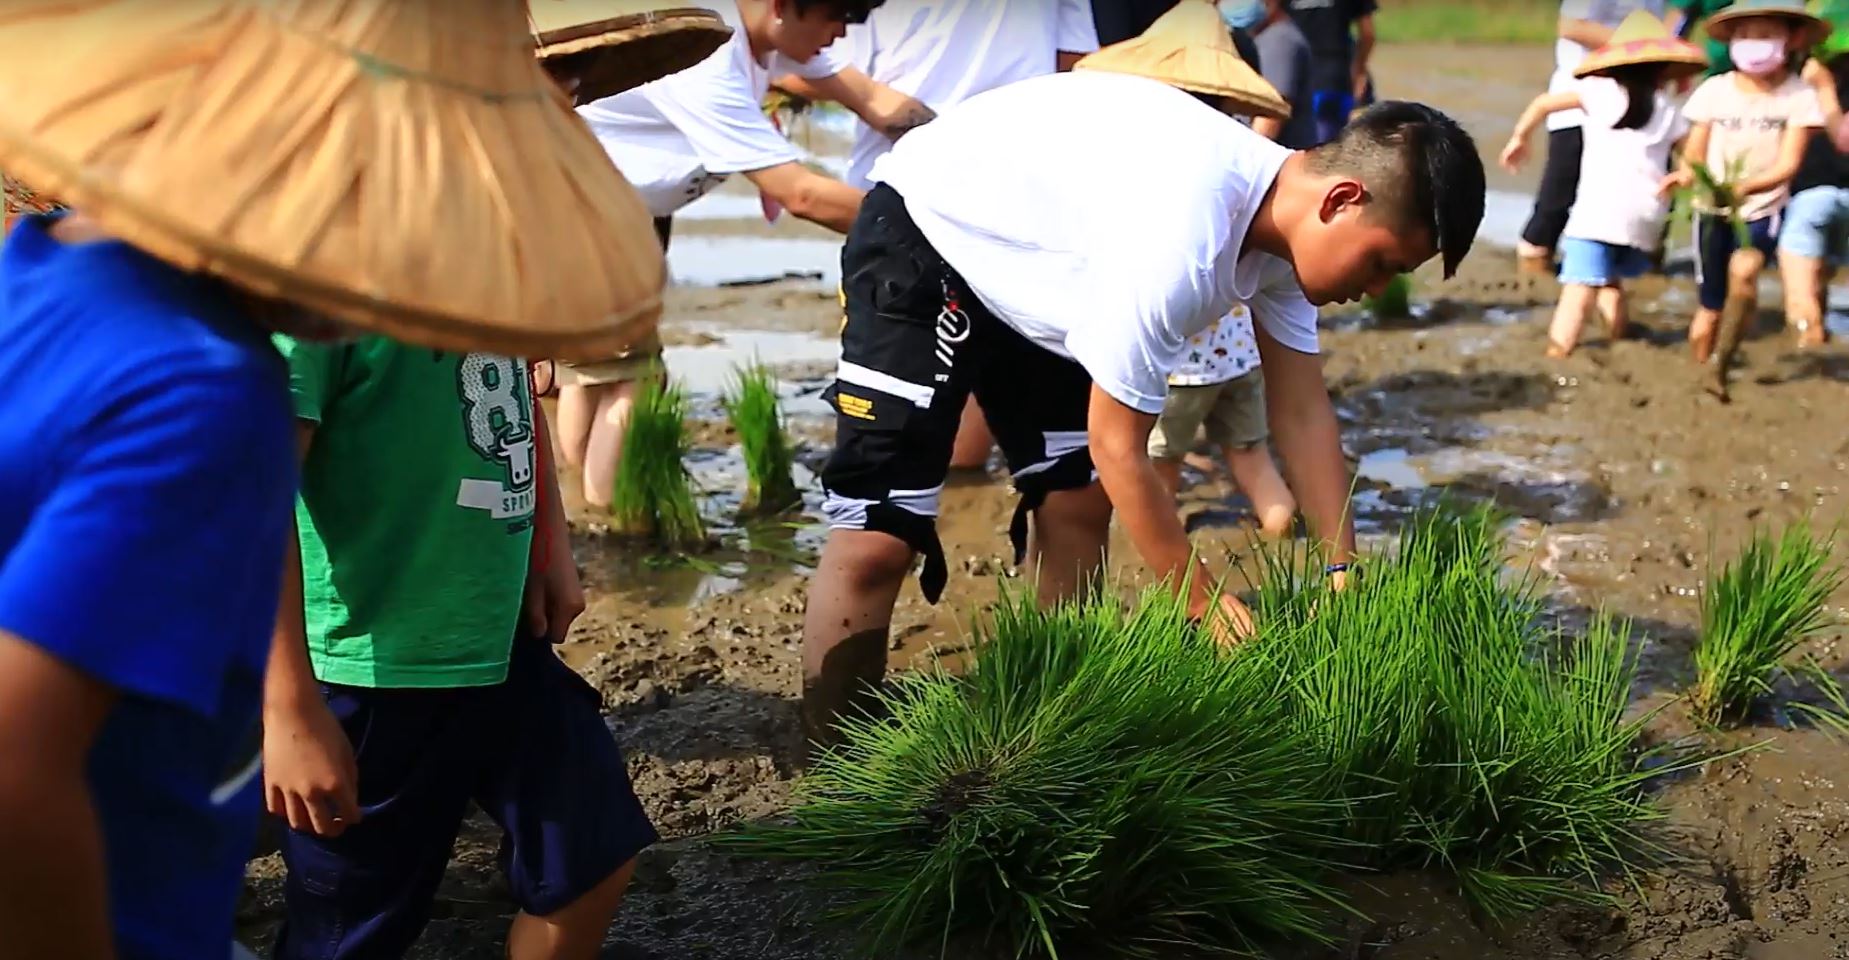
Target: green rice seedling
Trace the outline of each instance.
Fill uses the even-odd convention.
[[[1814,536],[1808,524],[1799,522],[1776,537],[1766,530],[1757,530],[1736,559],[1712,576],[1702,596],[1702,628],[1693,654],[1698,678],[1689,693],[1690,707],[1697,718],[1710,723],[1739,721],[1758,698],[1772,691],[1772,682],[1799,645],[1829,623],[1826,601],[1842,582],[1842,569],[1832,562],[1830,538]]]
[[[1569,643],[1544,628],[1538,591],[1531,579],[1510,580],[1501,573],[1503,548],[1499,516],[1489,506],[1463,511],[1443,507],[1414,516],[1394,548],[1366,559],[1349,590],[1330,594],[1315,588],[1313,603],[1269,585],[1273,580],[1309,582],[1304,574],[1267,575],[1260,606],[1268,643],[1292,680],[1292,706],[1302,733],[1314,739],[1330,773],[1329,792],[1346,805],[1347,837],[1368,852],[1362,866],[1384,870],[1408,868],[1448,870],[1471,902],[1488,915],[1508,917],[1555,901],[1596,899],[1602,878],[1628,874],[1661,851],[1650,835],[1660,815],[1641,788],[1651,775],[1638,762],[1643,720],[1622,717],[1632,679],[1626,630],[1601,618],[1585,636]]]
[[[690,477],[683,461],[689,445],[685,430],[686,399],[683,389],[655,381],[646,386],[637,399],[623,444],[611,505],[614,529],[625,535],[652,540],[664,547],[677,550],[695,549],[705,546],[706,534],[690,484]]]
[[[736,370],[733,388],[724,399],[724,406],[741,445],[748,478],[748,489],[741,511],[748,515],[773,515],[785,512],[801,502],[792,475],[793,455],[780,408],[775,376],[764,365],[755,364]]]
[[[1411,300],[1412,280],[1409,274],[1398,274],[1391,279],[1380,295],[1367,294],[1362,297],[1361,306],[1377,319],[1403,319],[1411,315]]]
[[[1061,956],[1076,945],[1126,957],[1247,953],[1278,937],[1318,938],[1336,901],[1323,882],[1337,837],[1339,808],[1323,798],[1318,760],[1284,708],[1283,673],[1261,652],[1225,658],[1186,624],[1179,604],[1158,588],[1128,613],[1106,596],[1045,611],[1025,602],[1001,606],[983,632],[970,671],[960,678],[939,674],[901,679],[878,718],[847,722],[843,746],[821,757],[802,781],[790,823],[753,828],[730,842],[743,853],[810,860],[851,895],[852,909],[881,954],[898,942],[935,941],[948,957],[975,940],[1019,955]]]

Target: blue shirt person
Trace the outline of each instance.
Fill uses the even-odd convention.
[[[195,960],[228,956],[244,863],[253,849],[261,793],[259,704],[296,479],[287,374],[265,331],[246,316],[247,299],[219,281],[178,270],[89,228],[81,218],[52,215],[21,220],[0,254],[0,654],[0,874],[0,929],[8,956],[92,956],[113,949],[122,960]]]

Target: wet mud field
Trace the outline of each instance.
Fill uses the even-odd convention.
[[[1640,667],[1635,710],[1665,705],[1689,680],[1701,585],[1710,556],[1729,556],[1752,526],[1815,516],[1826,526],[1845,516],[1849,443],[1849,345],[1796,354],[1771,309],[1749,342],[1730,406],[1701,394],[1683,337],[1694,294],[1689,277],[1642,280],[1631,302],[1637,332],[1616,344],[1595,331],[1572,359],[1543,359],[1552,282],[1517,279],[1506,251],[1480,248],[1453,282],[1421,277],[1416,320],[1382,325],[1350,309],[1326,316],[1326,371],[1358,476],[1355,510],[1365,538],[1385,534],[1416,505],[1435,495],[1497,502],[1513,515],[1514,562],[1544,577],[1556,612],[1571,624],[1604,607],[1633,621]],[[696,449],[690,461],[718,545],[698,557],[652,557],[614,540],[596,516],[574,508],[574,541],[590,604],[560,653],[601,691],[643,800],[666,840],[646,853],[603,955],[614,960],[837,960],[936,956],[866,943],[823,922],[832,901],[804,868],[731,859],[714,851],[708,835],[740,821],[777,815],[797,777],[800,621],[808,567],[821,540],[813,512],[784,524],[730,525],[743,474],[716,399],[734,362],[760,357],[783,376],[801,461],[812,469],[825,457],[831,424],[817,398],[831,371],[838,310],[827,280],[799,279],[728,287],[676,287],[665,326],[671,371],[695,393]],[[1350,888],[1369,920],[1352,922],[1337,947],[1280,955],[1288,960],[1841,960],[1849,957],[1849,746],[1772,709],[1745,730],[1709,738],[1719,750],[1763,740],[1768,748],[1711,764],[1658,788],[1682,860],[1617,893],[1617,908],[1558,908],[1499,929],[1480,928],[1443,884],[1421,876],[1353,877]],[[970,616],[1011,582],[1005,531],[1013,500],[999,473],[957,479],[945,496],[942,530],[954,577],[944,603],[933,609],[908,585],[895,616],[890,666],[903,671],[964,649]],[[1502,125],[1546,76],[1546,53],[1389,48],[1381,61],[1383,77],[1430,62],[1417,89],[1385,89],[1452,108],[1492,150],[1507,133]],[[478,814],[460,842],[417,958],[497,958],[512,909],[495,868],[496,833]],[[1193,472],[1183,508],[1196,539],[1212,556],[1245,552],[1251,517],[1221,477]],[[281,866],[274,857],[253,861],[241,923],[250,942],[263,944],[280,916]],[[826,239],[811,232],[718,217],[675,227],[723,251],[733,239],[801,243]],[[1697,732],[1673,703],[1652,722],[1652,735],[1677,739]],[[1843,672],[1840,626],[1812,645],[1821,663]],[[1121,538],[1113,562],[1125,583],[1141,575]],[[1832,615],[1849,621],[1848,594],[1833,598]]]

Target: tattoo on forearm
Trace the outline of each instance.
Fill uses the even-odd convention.
[[[900,113],[886,124],[882,131],[886,136],[895,141],[910,131],[935,119],[937,115],[932,109],[921,103],[914,103]]]

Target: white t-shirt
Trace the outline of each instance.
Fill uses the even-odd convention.
[[[1563,235],[1570,238],[1593,240],[1651,251],[1657,248],[1668,204],[1656,194],[1674,144],[1688,133],[1689,123],[1673,100],[1658,91],[1651,120],[1639,129],[1618,129],[1614,127],[1629,107],[1629,97],[1618,82],[1599,76],[1576,81],[1575,87],[1585,108],[1584,141],[1578,190]]]
[[[1562,0],[1559,18],[1583,20],[1614,28],[1633,11],[1644,8],[1660,19],[1665,16],[1665,0]],[[1550,78],[1549,93],[1559,93],[1571,90],[1577,81],[1573,74],[1589,51],[1585,46],[1558,36],[1555,43],[1556,70]],[[1547,120],[1547,130],[1554,131],[1581,126],[1585,116],[1580,110],[1552,113]]]
[[[897,190],[924,236],[996,316],[1035,343],[1082,364],[1102,390],[1142,413],[1161,413],[1169,375],[1181,364],[1188,341],[1242,301],[1277,342],[1304,353],[1318,351],[1317,312],[1302,293],[1290,263],[1255,250],[1240,255],[1250,223],[1290,152],[1176,88],[1153,80],[1103,72],[1079,72],[1032,78],[975,96],[941,118],[908,134],[874,167],[873,178]]]
[[[1225,383],[1258,369],[1261,364],[1250,311],[1244,304],[1235,304],[1229,312],[1206,329],[1189,339],[1181,364],[1169,375],[1169,386],[1205,386]]]
[[[773,78],[793,74],[810,79],[830,77],[849,65],[841,53],[828,48],[807,63],[793,61],[773,51],[762,64],[754,58],[735,5],[721,1],[718,12],[735,31],[726,44],[697,65],[617,95],[580,107],[579,112],[625,177],[637,189],[654,217],[667,217],[717,187],[729,174],[759,170],[802,159],[805,154],[774,128],[761,107]]]
[[[1090,53],[1099,46],[1089,0],[896,0],[876,9],[866,23],[850,26],[843,45],[851,62],[874,79],[914,97],[940,113],[974,95],[1013,82],[1056,72],[1058,52]],[[859,122],[846,177],[848,183],[865,189],[873,163],[893,146],[891,139]]]

